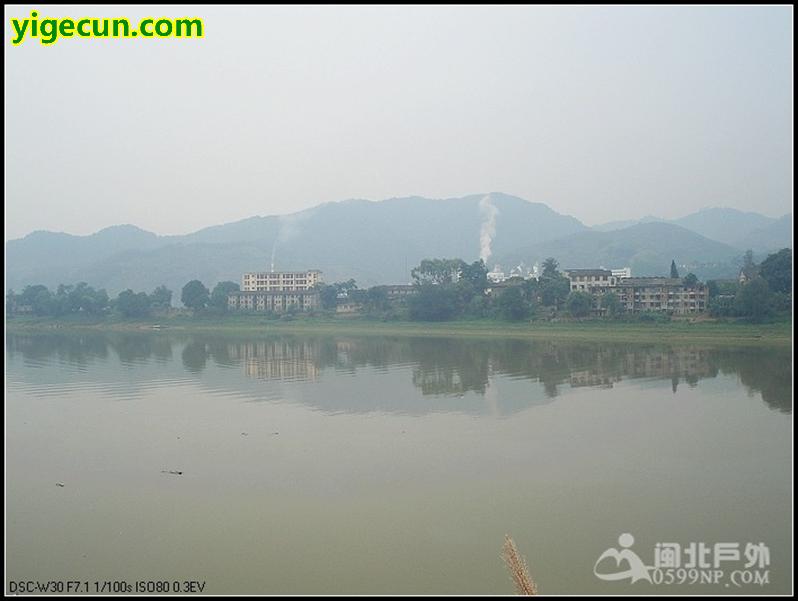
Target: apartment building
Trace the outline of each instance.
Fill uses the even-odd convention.
[[[610,270],[613,276],[618,279],[625,278],[632,278],[631,267],[623,267],[625,268],[613,269]]]
[[[288,291],[310,290],[321,281],[321,271],[317,270],[310,270],[302,272],[253,272],[243,274],[241,289],[244,292],[277,291],[283,292]]]
[[[707,310],[709,301],[709,292],[707,287],[701,284],[691,287],[684,286],[683,280],[660,277],[627,277],[632,272],[627,267],[622,270],[588,269],[573,269],[566,271],[570,284],[571,291],[586,292],[595,296],[595,312],[602,313],[600,296],[607,293],[613,293],[617,295],[626,312],[661,311],[677,314],[701,313]]]
[[[611,270],[601,269],[570,269],[565,272],[570,282],[570,287],[571,291],[582,291],[590,293],[599,292],[605,289],[616,285],[620,278],[614,275]]]
[[[228,295],[228,308],[232,310],[257,311],[264,311],[280,313],[293,308],[304,311],[314,310],[320,307],[320,294],[315,286],[321,282],[321,270],[310,270],[302,272],[253,272],[243,274],[241,291]]]
[[[677,314],[701,313],[707,310],[709,302],[709,291],[707,286],[701,284],[691,287],[685,286],[682,280],[677,278],[651,277],[623,278],[612,291],[616,293],[624,309],[629,312],[654,311],[662,311]]]

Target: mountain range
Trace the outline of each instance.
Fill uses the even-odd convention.
[[[734,277],[742,253],[750,247],[759,254],[792,246],[792,215],[777,219],[730,209],[706,209],[673,221],[650,217],[634,222],[617,222],[590,228],[575,218],[557,213],[547,206],[497,192],[444,199],[415,197],[395,198],[382,201],[352,200],[324,204],[289,215],[254,217],[177,236],[160,236],[131,225],[112,226],[89,236],[40,231],[6,243],[6,287],[18,290],[31,283],[50,286],[85,281],[114,295],[125,288],[150,291],[161,283],[178,292],[187,281],[197,278],[209,286],[223,280],[239,281],[244,271],[322,269],[326,282],[354,278],[361,287],[377,284],[409,282],[410,270],[425,257],[458,257],[471,261],[487,256],[489,268],[498,262],[507,269],[522,262],[527,266],[554,255],[562,267],[632,267],[633,275],[666,275],[672,259],[700,277]]]
[[[595,226],[591,229],[599,231],[615,231],[635,225],[647,223],[670,223],[684,228],[710,239],[739,248],[749,249],[760,252],[791,246],[792,224],[792,215],[788,214],[777,219],[753,212],[745,212],[729,208],[706,208],[678,219],[667,220],[652,216],[647,216],[637,220],[611,222]]]

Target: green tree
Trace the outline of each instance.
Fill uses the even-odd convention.
[[[683,286],[687,288],[691,288],[695,287],[700,283],[696,275],[692,273],[688,273],[683,279]]]
[[[488,287],[488,283],[487,275],[488,271],[484,261],[481,259],[468,265],[464,264],[462,268],[461,280],[468,283],[472,286],[475,293],[482,293]]]
[[[231,281],[223,281],[217,283],[212,292],[210,298],[210,306],[219,311],[226,312],[228,307],[228,296],[231,294],[240,290],[239,284]]]
[[[6,314],[9,315],[13,314],[17,310],[18,302],[18,296],[13,289],[9,289],[6,296]]]
[[[353,279],[349,279],[349,280],[341,282],[336,283],[336,285],[340,291],[347,294],[353,291],[358,289],[357,282]]]
[[[75,286],[71,285],[59,284],[54,295],[52,297],[50,313],[55,316],[62,316],[73,312],[73,305],[74,297],[70,298],[70,296]]]
[[[387,291],[384,286],[375,286],[368,289],[365,296],[365,307],[367,312],[371,313],[375,313],[387,311],[389,308],[389,304]]]
[[[542,265],[542,278],[556,278],[559,274],[558,270],[559,264],[557,260],[552,257],[548,257],[550,258],[545,259]]]
[[[566,300],[566,307],[570,315],[577,318],[586,317],[590,315],[593,304],[593,297],[589,293],[580,291],[573,291],[568,296]]]
[[[149,315],[151,308],[149,296],[145,292],[135,293],[129,289],[119,293],[115,303],[116,308],[124,317],[143,317]]]
[[[459,296],[456,289],[452,286],[438,285],[431,283],[423,283],[418,286],[418,293],[408,299],[409,312],[411,319],[423,321],[442,321],[451,319],[459,313]]]
[[[541,280],[531,278],[523,281],[522,287],[526,298],[532,301],[536,300],[539,296],[541,284]]]
[[[737,315],[748,318],[754,321],[759,321],[771,314],[772,310],[771,303],[771,295],[767,281],[761,277],[756,277],[741,286],[734,300],[734,308]]]
[[[735,315],[735,297],[724,295],[720,295],[710,299],[709,306],[709,313],[714,317],[730,317]]]
[[[440,284],[451,284],[459,278],[466,264],[460,259],[424,259],[420,264],[411,271],[411,275],[414,281],[419,284],[423,283]]]
[[[740,285],[736,279],[734,280],[713,280],[706,283],[709,289],[710,297],[721,295],[735,295],[739,289]]]
[[[498,314],[504,319],[508,321],[519,321],[525,318],[529,315],[530,309],[524,297],[521,286],[512,286],[503,290],[498,296],[496,303]]]
[[[607,314],[611,317],[617,317],[623,313],[624,309],[617,294],[610,292],[601,296],[600,303],[601,307],[607,310]]]
[[[710,300],[716,297],[720,294],[720,288],[719,283],[714,280],[710,280],[706,282]]]
[[[670,278],[674,279],[678,279],[680,276],[674,259],[672,261],[670,269]]]
[[[753,259],[753,251],[750,249],[744,253],[742,266],[742,270],[745,275],[750,279],[754,278],[757,274],[757,267]]]
[[[67,312],[72,313],[81,312],[91,314],[100,314],[108,307],[109,301],[107,293],[104,289],[96,290],[83,281],[70,288],[66,296],[65,307]]]
[[[558,273],[555,277],[541,278],[539,286],[540,297],[543,305],[548,306],[552,306],[559,308],[568,296],[570,292],[570,284],[569,279]]]
[[[159,285],[150,295],[150,300],[153,308],[162,309],[167,309],[171,307],[172,291],[164,285]]]
[[[200,280],[192,280],[185,285],[182,289],[181,298],[181,302],[187,307],[195,311],[199,311],[205,308],[208,304],[210,299],[208,290]]]
[[[775,293],[790,293],[792,285],[792,264],[791,249],[785,248],[770,255],[759,265],[759,273],[767,282],[771,291]]]
[[[329,285],[321,283],[316,285],[316,287],[320,295],[320,302],[323,309],[335,309],[337,301],[338,289],[335,285]]]
[[[320,294],[320,301],[323,309],[335,309],[337,304],[337,299],[339,294],[346,294],[349,298],[357,289],[357,284],[353,278],[343,282],[336,282],[329,285],[322,283],[317,284],[317,288]]]
[[[30,306],[33,313],[41,316],[51,314],[53,307],[53,295],[45,285],[30,285],[25,287],[19,297],[19,304],[25,306]]]
[[[472,318],[483,318],[487,316],[489,302],[487,297],[483,294],[473,296],[464,308],[464,314]]]

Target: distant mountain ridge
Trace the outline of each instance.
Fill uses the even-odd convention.
[[[590,230],[519,249],[500,258],[501,263],[506,269],[522,263],[529,265],[542,261],[547,257],[555,257],[562,269],[585,267],[603,267],[608,269],[631,267],[633,275],[640,276],[668,275],[671,260],[675,260],[685,273],[691,271],[701,278],[710,277],[732,277],[743,251],[728,245],[709,239],[678,225],[660,221],[652,221],[609,232]]]
[[[355,200],[323,204],[291,215],[256,217],[204,229],[182,236],[159,236],[131,226],[86,236],[39,232],[7,243],[7,286],[15,289],[34,282],[52,286],[62,282],[86,281],[108,289],[111,295],[127,287],[145,291],[163,283],[176,291],[189,279],[197,278],[209,285],[221,280],[239,281],[243,271],[269,270],[273,259],[277,269],[321,268],[327,281],[354,278],[362,285],[409,281],[409,271],[425,257],[461,257],[470,261],[478,259],[491,212],[484,209],[485,197],[496,212],[488,236],[492,253],[503,253],[526,243],[530,239],[547,240],[588,229],[574,217],[556,213],[546,205],[499,193],[437,200],[418,197],[395,198],[378,202]]]
[[[653,216],[648,216],[638,220],[617,221],[596,225],[591,229],[604,232],[620,230],[637,224],[653,222],[671,223],[685,228],[710,239],[740,248],[764,252],[792,246],[792,236],[791,229],[792,213],[778,218],[769,217],[758,213],[740,211],[736,209],[715,207],[703,209],[677,219],[668,220]]]
[[[670,222],[651,216],[631,225],[620,222],[590,229],[574,217],[560,214],[545,205],[499,192],[444,199],[416,197],[393,198],[377,202],[357,199],[327,203],[289,215],[257,216],[176,236],[160,236],[131,225],[112,226],[88,236],[39,231],[6,243],[6,286],[17,290],[31,283],[50,286],[85,281],[97,287],[105,287],[112,296],[126,288],[149,291],[164,283],[177,293],[186,282],[197,277],[210,287],[220,280],[239,281],[243,271],[267,271],[273,263],[277,270],[320,268],[327,282],[355,278],[360,286],[409,282],[410,270],[425,257],[459,257],[471,262],[490,249],[489,268],[498,262],[508,268],[523,260],[527,265],[554,255],[563,267],[631,266],[635,275],[657,275],[669,267],[671,259],[694,267],[698,276],[733,277],[736,263],[746,248],[772,250],[791,245],[792,228],[791,214],[778,219],[729,209],[707,209]],[[733,244],[712,236],[738,240]]]
[[[764,252],[771,251],[787,247],[792,248],[792,237],[793,233],[792,222],[792,214],[787,214],[772,223],[748,232],[740,238],[735,240],[734,245],[740,248],[751,249],[755,251]]]

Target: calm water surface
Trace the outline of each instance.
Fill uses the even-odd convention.
[[[789,593],[792,579],[791,486],[792,375],[789,349],[392,337],[247,336],[132,334],[8,334],[6,358],[7,582],[25,580],[200,580],[211,593],[509,593],[514,591],[499,556],[505,532],[511,534],[544,593]],[[663,585],[600,580],[593,572],[597,560],[624,533],[634,534],[633,552],[653,566],[655,543],[765,543],[769,549],[768,584],[738,588],[728,583]],[[605,573],[621,570],[608,558],[596,570]],[[725,576],[747,562],[724,563]]]

